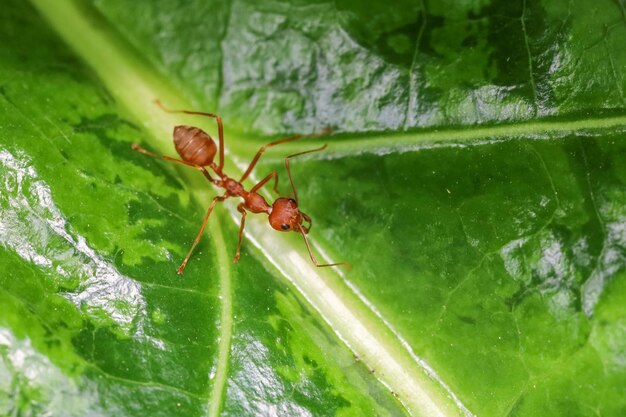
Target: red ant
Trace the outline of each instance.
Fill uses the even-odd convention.
[[[208,208],[200,229],[187,255],[176,273],[182,274],[188,261],[204,230],[210,215],[217,202],[221,202],[230,197],[240,197],[244,200],[236,208],[242,214],[237,249],[233,262],[238,262],[240,255],[240,249],[247,211],[267,214],[272,228],[284,232],[291,231],[298,232],[302,235],[311,260],[316,267],[325,267],[341,265],[351,267],[346,263],[342,262],[327,264],[319,264],[313,254],[306,236],[312,226],[312,219],[298,208],[298,196],[290,170],[289,160],[294,157],[323,150],[326,146],[290,155],[285,158],[285,165],[293,191],[294,198],[278,197],[271,206],[266,201],[257,191],[274,177],[274,191],[278,194],[278,174],[274,171],[268,175],[246,192],[242,183],[250,174],[261,156],[267,148],[308,137],[318,137],[328,133],[330,128],[318,134],[304,135],[296,135],[268,143],[261,147],[244,173],[238,181],[228,177],[223,171],[224,155],[223,125],[220,116],[210,113],[182,110],[171,110],[164,107],[159,100],[155,101],[165,112],[205,116],[214,118],[218,124],[219,147],[219,164],[215,164],[214,159],[217,149],[214,140],[204,131],[193,126],[181,125],[174,127],[173,136],[175,148],[182,160],[150,152],[142,148],[137,144],[132,144],[132,149],[145,155],[192,167],[201,171],[211,183],[226,190],[224,194],[214,198]],[[205,167],[209,167],[220,179],[213,178]],[[308,226],[303,226],[303,221],[308,222]]]

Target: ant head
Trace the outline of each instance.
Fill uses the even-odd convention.
[[[299,211],[297,203],[294,199],[278,198],[273,204],[269,219],[270,225],[276,230],[286,232],[293,231],[300,232],[301,230],[308,234],[308,228],[302,226],[303,216],[301,212]]]

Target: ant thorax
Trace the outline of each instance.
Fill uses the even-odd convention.
[[[223,181],[222,179],[220,186],[226,189],[228,194],[234,196],[243,196],[246,192],[242,184],[230,178],[226,177]]]

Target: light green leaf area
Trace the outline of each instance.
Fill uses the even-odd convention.
[[[538,0],[356,2],[352,1],[59,1],[33,0],[33,4],[10,0],[0,9],[0,344],[0,415],[105,416],[623,416],[626,412],[626,22],[624,1]],[[285,135],[335,128],[329,137],[286,144],[265,154],[254,173],[257,180],[276,170],[285,196],[291,192],[283,157],[328,143],[328,149],[290,161],[301,208],[314,219],[310,235],[318,259],[350,262],[354,269],[312,268],[301,238],[273,231],[261,215],[248,215],[241,260],[233,265],[239,218],[233,201],[218,207],[183,277],[175,272],[196,234],[209,201],[217,192],[196,172],[131,152],[131,143],[175,156],[169,135],[174,124],[195,124],[217,135],[213,122],[164,113],[151,102],[157,97],[172,106],[221,113],[226,125],[227,172],[236,178],[261,145]]]

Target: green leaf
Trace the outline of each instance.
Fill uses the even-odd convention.
[[[231,415],[622,416],[626,410],[626,142],[626,4],[606,0],[592,5],[582,1],[384,2],[159,1],[152,2],[32,0],[34,6],[11,0],[0,10],[0,171],[0,415]],[[158,98],[171,107],[218,112],[226,122],[226,172],[236,177],[261,145],[292,132],[309,133],[333,126],[326,150],[291,161],[302,209],[314,218],[311,236],[317,258],[352,263],[354,269],[313,268],[299,236],[274,232],[261,215],[248,215],[241,260],[232,265],[240,216],[231,200],[215,211],[183,278],[175,272],[199,227],[208,203],[217,192],[197,173],[131,152],[131,142],[172,156],[171,127],[188,123],[216,133],[213,121],[166,113],[152,102]],[[276,169],[282,193],[289,193],[283,156],[320,146],[321,139],[307,139],[267,151],[254,173],[257,180]]]

